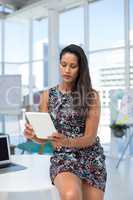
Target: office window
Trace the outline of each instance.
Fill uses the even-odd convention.
[[[48,45],[48,19],[46,18],[47,19],[39,20],[34,20],[33,23],[33,56],[34,60],[43,59],[44,59],[43,48],[44,45]]]
[[[2,134],[3,129],[2,131],[2,122],[3,124],[2,119],[2,115],[0,115],[0,131]]]
[[[0,22],[0,75],[2,72],[2,62],[1,64],[2,58],[2,47],[1,44],[2,46],[1,42],[2,44],[1,38],[2,34],[1,33],[1,19]]]
[[[22,95],[28,94],[27,93],[28,84],[29,68],[28,62],[29,60],[29,47],[28,32],[29,30],[28,23],[19,21],[20,22],[12,21],[5,21],[5,74],[18,74],[22,75]]]
[[[2,63],[0,61],[0,76],[2,73]]]
[[[130,66],[133,67],[133,48],[131,48],[130,51]]]
[[[45,86],[47,82],[48,72],[47,70],[44,70],[44,68],[48,68],[48,32],[48,18],[41,20],[35,20],[33,23],[33,61],[33,70],[34,82],[34,86],[33,91],[36,87],[36,89],[40,90]]]
[[[5,74],[7,74],[11,75],[16,74],[21,75],[22,79],[22,96],[23,96],[27,95],[29,91],[28,90],[29,80],[28,82],[29,74],[29,64],[24,63],[26,64],[21,63],[15,64],[11,63],[13,64],[5,64]]]
[[[1,46],[1,41],[2,43],[1,39],[1,35],[2,37],[1,32],[1,19],[0,22],[0,64],[1,62],[1,58],[2,60],[1,55],[2,49]],[[1,64],[0,66],[0,74],[1,72]]]
[[[5,64],[5,74],[20,74],[22,77],[22,97],[27,95],[29,92],[29,79],[28,81],[29,75],[29,64],[23,64],[19,63],[17,64]],[[6,115],[5,118],[5,133],[10,134],[11,136],[20,134],[20,130],[21,132],[22,130],[20,126],[20,118],[17,118],[20,116],[14,115]],[[23,97],[22,99],[22,107],[23,105]],[[2,128],[2,120],[1,122],[1,130]]]
[[[90,60],[89,58],[90,64],[89,63],[90,69],[90,71],[92,79],[93,86],[99,90],[101,90],[103,86],[108,87],[106,86],[110,87],[117,88],[116,80],[118,79],[117,75],[121,75],[122,81],[118,83],[121,84],[117,87],[119,87],[123,86],[124,76],[124,50],[122,49],[123,50],[118,50],[104,51],[97,53],[90,54]],[[108,82],[105,84],[100,80],[107,80],[108,78]],[[112,80],[111,82],[109,81]]]
[[[28,61],[29,51],[28,33],[28,23],[24,22],[26,23],[22,22],[6,21],[5,24],[5,57],[5,61],[9,63],[26,62]]]
[[[60,31],[59,35],[60,35],[59,41],[60,47],[67,45],[71,43],[79,44],[83,44],[84,35],[83,16],[83,8],[81,7],[79,7],[62,13],[60,15],[60,19],[59,23]]]
[[[130,51],[130,87],[133,88],[133,48],[131,48]]]
[[[5,122],[6,120],[5,127],[5,132],[6,134],[10,134],[10,136],[20,135],[20,130],[21,132],[20,127],[20,122],[18,116],[13,116],[7,115],[9,116],[5,116]]]
[[[34,62],[33,65],[33,91],[40,90],[42,90],[44,86],[44,62],[42,61],[36,61],[38,62]]]
[[[110,141],[110,127],[109,129],[110,121],[110,103],[109,105],[110,100],[109,96],[109,92],[111,89],[124,88],[125,81],[124,68],[124,49],[120,49],[122,50],[113,50],[103,51],[95,53],[90,54],[89,64],[93,87],[99,91],[101,103],[101,113],[100,124],[99,128],[98,133],[103,144],[111,142]],[[106,91],[106,96],[105,94]]]
[[[123,0],[110,0],[112,1],[107,0],[104,0],[96,2],[90,4],[89,9],[90,15],[89,20],[90,18],[90,50],[101,49],[113,47],[123,46],[124,42],[124,7]]]
[[[128,1],[130,2],[129,6],[130,4],[130,44],[133,45],[133,0]]]
[[[22,78],[22,97],[26,96],[29,92],[29,64],[25,63],[26,64],[17,63],[19,64],[5,64],[5,74],[20,74]],[[23,131],[20,126],[21,121],[19,117],[20,116],[14,115],[6,115],[5,118],[5,133],[9,134],[11,136],[19,135],[21,131]],[[22,99],[22,107],[23,105],[23,97]],[[1,122],[1,130],[2,128],[2,120]]]

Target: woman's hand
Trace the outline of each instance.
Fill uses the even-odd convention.
[[[66,138],[63,134],[56,132],[55,132],[52,134],[53,135],[48,138],[50,139],[52,144],[55,149],[58,148],[63,147],[61,146],[66,146],[67,144],[67,140],[68,142],[67,136]]]
[[[25,124],[24,135],[27,139],[31,139],[31,140],[35,138],[35,136],[36,136],[34,131],[31,125],[27,124]]]

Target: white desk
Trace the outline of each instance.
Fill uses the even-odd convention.
[[[12,161],[25,166],[27,167],[26,169],[19,171],[6,173],[4,174],[0,174],[0,200],[22,200],[20,199],[29,200],[59,200],[58,192],[57,191],[55,187],[51,184],[51,180],[50,179],[49,174],[50,156],[44,155],[18,155],[12,157]]]

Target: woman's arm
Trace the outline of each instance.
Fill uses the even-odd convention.
[[[87,117],[85,124],[85,129],[84,136],[73,138],[67,138],[65,137],[61,134],[56,134],[56,133],[52,136],[54,136],[55,143],[56,142],[58,147],[61,146],[71,147],[80,148],[84,148],[90,146],[94,143],[96,138],[97,132],[100,116],[100,102],[99,95],[96,93],[97,94],[95,100],[95,102],[91,107],[89,111],[89,117]]]
[[[32,126],[27,124],[25,126],[24,134],[27,139],[30,139],[36,142],[36,143],[43,144],[46,142],[46,139],[41,139],[37,137],[35,132],[33,130]],[[48,91],[45,91],[41,93],[40,100],[39,108],[39,112],[48,112]]]
[[[40,96],[39,110],[39,112],[48,112],[48,98],[49,94],[48,93],[48,89],[47,91],[43,91]]]
[[[85,125],[85,131],[84,136],[75,138],[76,139],[67,139],[69,140],[68,142],[68,146],[73,146],[79,148],[85,148],[83,147],[91,146],[95,141],[97,135],[97,131],[99,123],[100,115],[100,99],[98,93],[96,96],[95,103],[90,109],[89,113],[89,117],[87,117]]]

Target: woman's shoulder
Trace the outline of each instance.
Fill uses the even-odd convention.
[[[43,93],[49,93],[49,91],[55,90],[57,87],[57,85],[54,86],[45,88],[40,92]]]
[[[51,95],[53,93],[57,92],[56,91],[57,86],[52,86],[54,87],[50,87],[45,89],[41,91],[41,95],[47,97],[48,99],[49,95]]]
[[[45,89],[41,91],[40,94],[42,96],[48,96],[49,90],[47,89]]]
[[[87,95],[88,99],[90,98],[91,103],[94,105],[100,105],[100,96],[99,91],[95,90],[97,89],[92,88],[88,93],[88,97]]]
[[[96,97],[99,98],[99,91],[93,88],[92,89],[88,91],[88,95],[92,97]]]
[[[53,93],[55,89],[55,85],[54,87],[48,88],[43,89],[40,93],[40,99],[39,110],[43,112],[44,112],[48,111],[48,107],[50,96],[52,96],[52,92]]]

